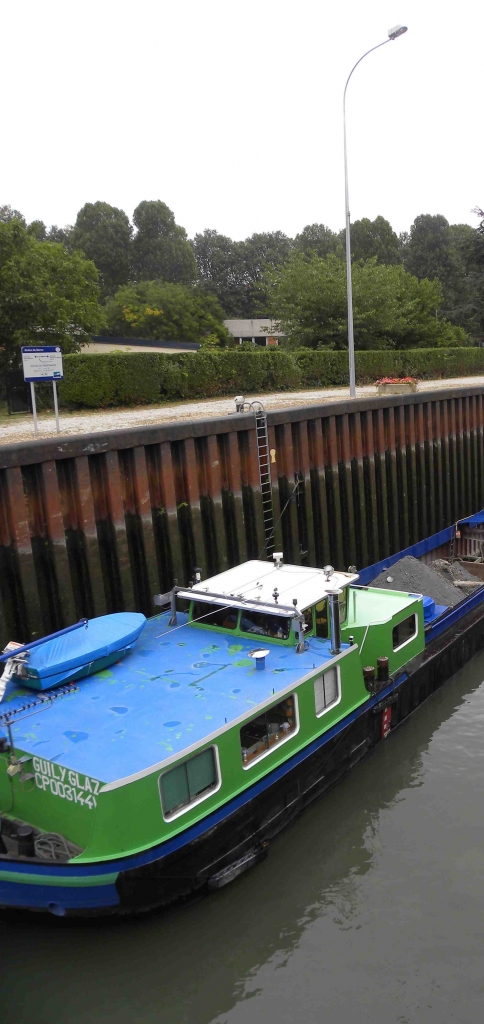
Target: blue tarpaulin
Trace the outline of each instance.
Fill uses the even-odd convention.
[[[41,689],[56,685],[74,671],[97,661],[125,648],[137,640],[146,622],[145,616],[140,613],[123,612],[110,614],[89,620],[87,628],[82,628],[50,640],[31,651],[27,664],[27,670],[34,686],[36,680],[41,682]],[[28,686],[30,680],[25,680]]]
[[[475,526],[484,524],[484,510],[480,510],[480,511],[471,516],[464,519],[459,520],[460,525],[466,524],[471,526]]]

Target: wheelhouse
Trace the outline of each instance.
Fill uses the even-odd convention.
[[[189,591],[179,591],[178,597],[189,599],[189,623],[200,628],[222,630],[247,638],[262,637],[290,646],[298,642],[300,636],[330,639],[329,594],[337,594],[338,598],[340,627],[346,622],[348,607],[348,586],[358,580],[357,574],[337,572],[330,566],[319,569],[282,564],[282,556],[275,554],[273,564],[256,561],[250,561],[205,581],[197,580]]]

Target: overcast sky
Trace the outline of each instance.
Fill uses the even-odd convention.
[[[10,203],[28,218],[62,226],[73,222],[82,204],[102,200],[131,212],[142,199],[162,199],[191,236],[209,227],[235,238],[280,229],[292,237],[308,223],[322,222],[337,230],[344,225],[342,95],[347,74],[363,52],[386,38],[388,29],[399,23],[408,24],[408,33],[368,56],[355,72],[348,89],[349,188],[352,219],[384,215],[397,231],[407,230],[418,213],[443,213],[451,223],[477,224],[471,208],[484,205],[483,76],[484,5],[481,0],[330,0],[10,0],[1,13],[3,117],[0,204]]]

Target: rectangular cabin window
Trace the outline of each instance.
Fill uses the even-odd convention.
[[[316,716],[320,716],[333,705],[338,702],[340,695],[339,670],[336,664],[317,677],[314,682],[315,706]]]
[[[316,636],[326,639],[329,638],[328,607],[327,599],[321,601],[314,607],[315,613]],[[339,601],[340,623],[344,623],[347,617],[347,589],[346,586],[339,596]]]
[[[307,609],[302,612],[304,618],[306,627],[305,631],[305,636],[311,635],[313,632],[313,611],[312,607]]]
[[[290,630],[291,620],[280,616],[250,611],[245,609],[241,612],[240,621],[240,630],[246,633],[261,635],[287,640],[289,636]]]
[[[329,635],[327,600],[325,599],[318,603],[315,607],[315,614],[316,636],[322,638],[327,639]]]
[[[222,607],[202,602],[193,602],[192,606],[191,621],[200,619],[202,625],[209,625],[227,629],[235,629],[237,625],[238,614],[238,610],[234,608]]]
[[[402,647],[417,635],[418,629],[417,617],[416,614],[412,614],[412,615],[395,625],[392,634],[392,638],[393,650],[396,651]]]
[[[175,815],[180,811],[208,795],[218,787],[218,774],[214,748],[210,747],[181,764],[167,771],[161,775],[159,780],[162,805],[165,818],[169,818]]]
[[[291,695],[281,702],[267,710],[257,717],[243,726],[240,731],[240,737],[243,765],[248,766],[253,761],[269,751],[273,747],[291,736],[297,730],[295,696]]]

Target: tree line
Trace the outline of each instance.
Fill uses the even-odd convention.
[[[160,201],[142,201],[130,219],[124,211],[102,202],[84,204],[73,227],[47,227],[41,220],[27,224],[21,212],[0,206],[0,284],[5,301],[0,296],[0,340],[4,345],[13,329],[18,344],[33,331],[49,340],[66,338],[70,328],[74,344],[101,330],[119,336],[195,340],[215,345],[228,343],[223,318],[269,316],[279,320],[288,344],[344,349],[347,343],[344,231],[335,232],[323,224],[308,225],[292,239],[281,231],[257,233],[239,242],[208,228],[190,240],[167,205]],[[477,208],[478,225],[450,224],[443,215],[418,215],[408,232],[397,235],[384,217],[356,220],[351,229],[354,288],[355,341],[358,348],[397,348],[468,344],[484,333],[484,213]],[[51,319],[46,298],[40,311],[25,283],[46,282],[53,275]],[[17,288],[14,320],[8,289]],[[70,298],[62,297],[62,279],[70,282]],[[31,263],[38,271],[26,272]]]

